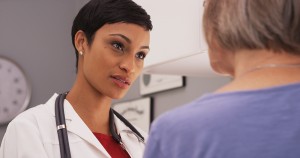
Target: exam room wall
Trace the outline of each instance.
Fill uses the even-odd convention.
[[[70,89],[75,76],[75,59],[74,52],[71,41],[71,28],[73,19],[80,4],[76,0],[72,3],[68,0],[0,0],[0,55],[10,58],[19,64],[22,68],[27,76],[32,87],[32,95],[29,107],[31,107],[45,102],[56,92],[61,92]],[[0,127],[0,140],[2,140],[6,128],[5,124]]]
[[[53,0],[0,0],[0,54],[9,57],[18,63],[23,69],[28,77],[32,87],[32,95],[29,108],[47,101],[52,94],[56,92],[63,92],[70,89],[75,78],[75,71],[74,67],[75,62],[74,51],[71,42],[71,38],[70,31],[73,19],[77,12],[88,0],[72,0],[73,4],[69,1]],[[212,78],[186,77],[186,86],[181,88],[147,95],[153,97],[154,101],[154,118],[171,109],[179,106],[190,101],[207,92],[211,92],[228,82],[229,80],[225,78]],[[114,101],[114,103],[140,98],[142,97],[139,92],[139,84],[137,80],[132,86],[128,93],[122,100]],[[3,124],[0,128],[0,141],[1,141],[7,127]]]

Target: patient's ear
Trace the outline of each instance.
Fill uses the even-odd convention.
[[[210,45],[209,48],[208,52],[210,61],[210,64],[213,70],[217,73],[223,75],[227,75],[232,76],[234,72],[234,52],[232,52],[220,47],[219,45],[214,42],[211,43],[214,43]]]

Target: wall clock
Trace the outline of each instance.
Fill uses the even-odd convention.
[[[12,60],[2,56],[0,56],[0,124],[6,124],[12,120],[14,118],[20,113],[26,109],[29,103],[31,95],[31,87],[29,84],[28,79],[25,74],[21,67],[15,62]]]

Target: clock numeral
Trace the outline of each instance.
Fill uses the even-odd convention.
[[[8,113],[9,111],[10,110],[6,107],[4,107],[3,110],[4,113]]]
[[[23,92],[23,90],[21,89],[17,89],[17,94],[22,94]]]
[[[15,99],[12,103],[14,104],[12,105],[16,105],[14,106],[18,105],[18,101],[16,100]]]
[[[8,68],[7,71],[8,73],[12,73],[10,72],[12,71],[11,68]]]
[[[19,83],[19,78],[14,78],[14,83]]]

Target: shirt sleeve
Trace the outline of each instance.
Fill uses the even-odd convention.
[[[3,158],[47,158],[39,132],[36,126],[32,123],[20,120],[16,121],[14,121],[9,124],[7,128],[6,132],[3,138],[0,149],[0,157]]]

